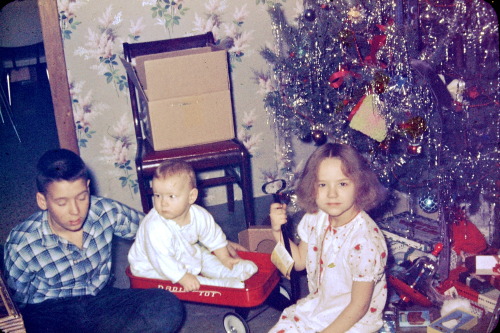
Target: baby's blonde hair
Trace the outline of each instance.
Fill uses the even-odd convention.
[[[177,175],[181,175],[183,174],[188,176],[191,188],[197,188],[196,181],[196,176],[194,170],[190,164],[184,161],[164,161],[159,165],[155,171],[153,178],[158,180],[167,178],[171,176]]]

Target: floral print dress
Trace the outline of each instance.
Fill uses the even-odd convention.
[[[350,302],[352,285],[353,281],[375,281],[375,286],[368,313],[347,332],[357,332],[364,333],[377,331],[382,325],[382,313],[387,299],[387,286],[384,272],[387,258],[387,247],[383,234],[374,221],[364,212],[360,212],[352,221],[345,225],[337,228],[332,227],[325,212],[320,211],[315,214],[306,214],[298,226],[298,232],[302,241],[308,244],[308,256],[306,264],[309,291],[309,295],[283,311],[279,321],[269,332],[275,333],[294,332],[300,333],[309,332],[319,332],[332,323]]]

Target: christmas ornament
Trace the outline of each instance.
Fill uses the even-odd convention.
[[[304,12],[304,17],[306,20],[311,22],[315,20],[316,16],[316,14],[314,10],[312,9],[306,9]]]
[[[344,29],[340,31],[338,36],[340,41],[346,46],[351,44],[354,43],[354,32],[348,29]]]
[[[335,114],[336,112],[338,114],[342,112],[344,108],[348,103],[347,101],[342,101],[338,102],[335,108]]]
[[[361,5],[350,8],[347,14],[348,18],[352,23],[357,24],[361,23],[363,19],[364,19],[366,15],[365,10]]]
[[[330,114],[335,110],[335,106],[331,100],[327,98],[325,98],[322,104],[322,109],[325,113]]]
[[[298,56],[299,58],[303,58],[306,54],[306,52],[303,48],[299,48],[298,51]]]
[[[407,147],[407,153],[412,156],[416,156],[421,154],[422,152],[422,147],[420,143],[410,143]]]
[[[381,142],[380,143],[378,147],[380,151],[385,152],[383,153],[388,153],[390,149],[390,141],[386,139]]]
[[[313,130],[311,134],[312,138],[315,143],[315,145],[320,146],[327,142],[327,137],[325,133],[323,131],[319,130]]]
[[[413,139],[415,139],[419,137],[425,132],[427,128],[425,119],[419,116],[416,116],[405,122],[399,125],[399,128],[403,130],[406,133]]]
[[[380,113],[379,108],[382,104],[377,95],[370,94],[361,98],[349,115],[348,120],[350,122],[349,126],[354,129],[366,135],[379,142],[383,141],[387,135],[387,129],[385,120]]]
[[[423,211],[430,214],[436,212],[438,209],[437,199],[435,195],[429,193],[419,199],[418,201],[419,205],[422,210]]]
[[[447,85],[447,89],[449,92],[454,101],[461,103],[463,102],[463,94],[466,87],[465,84],[464,80],[454,79]]]
[[[379,72],[377,72],[374,76],[374,89],[375,93],[380,94],[382,94],[385,90],[390,80],[389,76],[383,73]]]

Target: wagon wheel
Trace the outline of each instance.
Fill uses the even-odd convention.
[[[227,333],[249,333],[250,331],[249,327],[245,320],[239,315],[235,313],[230,312],[230,313],[225,314],[223,320],[224,327]]]

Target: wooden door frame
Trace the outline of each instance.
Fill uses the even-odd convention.
[[[38,4],[42,29],[48,73],[55,119],[60,147],[71,150],[79,154],[79,152],[70,93],[61,31],[59,23],[59,16],[57,6],[57,0],[38,0]]]

